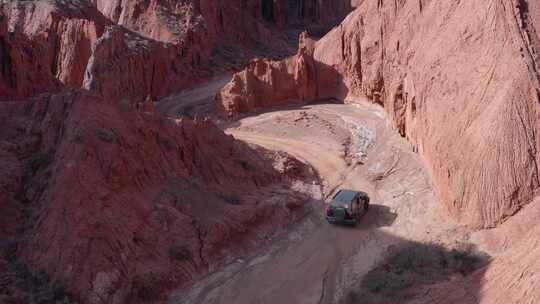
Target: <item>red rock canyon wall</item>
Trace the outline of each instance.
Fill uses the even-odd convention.
[[[540,124],[539,117],[538,82],[534,26],[538,14],[533,14],[538,8],[534,4],[524,14],[524,7],[516,1],[477,1],[457,2],[432,0],[387,2],[365,1],[337,27],[314,45],[311,59],[299,54],[282,62],[255,61],[247,70],[237,74],[218,96],[221,106],[230,115],[284,102],[291,99],[304,99],[298,81],[289,81],[300,74],[297,67],[304,66],[304,74],[310,77],[309,83],[315,84],[315,98],[335,98],[353,100],[364,95],[385,107],[389,118],[402,135],[406,137],[426,160],[437,192],[451,214],[460,221],[475,227],[488,227],[496,225],[531,201],[539,187],[538,166],[540,141],[537,137]]]
[[[132,105],[149,97],[155,98],[185,87],[209,73],[203,69],[205,63],[211,63],[212,41],[227,31],[226,38],[250,45],[256,35],[274,38],[280,25],[265,21],[258,1],[235,2],[234,6],[246,2],[246,18],[240,18],[231,11],[221,14],[219,8],[237,10],[226,3],[198,2],[193,15],[188,1],[148,1],[122,1],[126,11],[116,9],[115,2],[55,1],[4,1],[0,6],[0,119],[5,127],[0,130],[0,206],[3,211],[0,217],[0,250],[4,250],[4,240],[14,241],[10,256],[29,264],[33,271],[43,270],[56,282],[61,282],[84,303],[130,303],[157,301],[167,288],[186,283],[214,267],[235,248],[249,248],[259,244],[262,238],[294,218],[306,199],[303,195],[282,190],[286,182],[256,151],[226,135],[209,122],[185,120],[176,123],[134,110]],[[162,25],[161,8],[174,6],[169,22]],[[0,255],[0,275],[4,275],[5,259]],[[244,30],[252,27],[259,30],[252,36]],[[239,206],[235,200],[238,195],[242,200]],[[321,24],[330,16],[322,16]]]

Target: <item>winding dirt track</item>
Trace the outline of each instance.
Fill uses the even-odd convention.
[[[303,161],[309,164],[315,168],[320,176],[323,176],[325,181],[330,189],[336,186],[344,179],[344,175],[347,170],[347,165],[344,159],[336,156],[340,153],[330,148],[324,149],[317,145],[290,139],[258,134],[242,131],[232,131],[227,133],[232,135],[236,138],[249,143],[261,146],[270,150],[284,151],[298,159]]]
[[[165,98],[158,103],[156,107],[156,112],[163,116],[175,118],[183,114],[187,114],[191,115],[194,108],[203,108],[196,111],[199,112],[210,112],[213,108],[213,100],[216,93],[218,91],[226,84],[230,81],[231,78],[230,74],[216,77],[205,85],[189,90],[184,91],[178,94]]]
[[[444,242],[456,226],[445,220],[440,205],[433,195],[429,180],[417,155],[411,152],[406,142],[387,126],[381,110],[368,105],[342,105],[328,104],[282,109],[242,119],[225,131],[240,140],[269,149],[284,151],[313,166],[324,181],[320,188],[329,194],[336,187],[367,191],[371,197],[372,207],[356,228],[329,225],[324,218],[323,212],[325,203],[320,192],[314,194],[311,211],[307,217],[290,230],[274,238],[269,247],[261,249],[252,256],[234,259],[225,267],[216,271],[186,290],[179,290],[171,294],[169,303],[245,304],[262,303],[335,303],[382,258],[390,246],[411,240],[419,242]],[[364,146],[368,157],[361,162],[347,161],[348,153],[359,148],[355,145]],[[212,90],[217,85],[210,85],[208,90]]]

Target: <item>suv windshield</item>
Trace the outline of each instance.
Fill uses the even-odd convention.
[[[337,201],[335,201],[335,200],[331,202],[331,206],[336,207],[347,207],[349,206],[349,202]]]
[[[346,191],[342,190],[337,193],[333,198],[331,205],[338,207],[344,207],[348,206],[350,202],[354,200],[356,193],[352,191]]]

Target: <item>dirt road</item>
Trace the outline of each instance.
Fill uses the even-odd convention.
[[[324,176],[324,180],[328,185],[325,189],[332,188],[345,178],[344,174],[347,172],[347,165],[343,158],[334,157],[339,152],[332,149],[320,149],[317,145],[290,139],[251,133],[240,131],[229,132],[236,138],[252,144],[255,144],[271,150],[284,151],[298,159],[303,161],[313,166],[318,172],[320,176]]]
[[[216,271],[187,290],[179,290],[171,295],[168,303],[335,303],[344,296],[347,290],[381,260],[388,248],[405,241],[411,240],[423,243],[434,242],[443,243],[455,237],[456,225],[448,220],[433,194],[429,180],[417,155],[413,153],[407,143],[388,127],[381,109],[371,105],[354,105],[321,104],[301,107],[280,109],[240,120],[227,128],[226,132],[241,140],[270,149],[284,151],[313,166],[323,180],[322,191],[326,195],[314,194],[311,213],[290,231],[276,237],[268,248],[262,248],[252,256],[234,259],[222,269]],[[324,218],[324,199],[318,199],[332,193],[335,188],[346,188],[366,191],[371,195],[372,208],[356,228],[329,225]]]
[[[230,81],[231,77],[230,75],[223,75],[214,78],[205,85],[203,85],[191,90],[187,90],[160,100],[156,107],[156,112],[167,117],[177,117],[183,115],[187,115],[191,116],[195,113],[208,113],[212,111],[214,106],[213,100],[215,95],[224,85]]]

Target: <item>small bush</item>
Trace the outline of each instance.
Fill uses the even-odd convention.
[[[53,157],[51,153],[37,153],[30,161],[30,167],[33,172],[34,172],[38,171],[47,167],[52,163]]]
[[[414,279],[412,275],[407,272],[397,273],[391,272],[387,273],[381,272],[376,272],[371,275],[369,279],[365,283],[365,288],[370,292],[376,294],[381,294],[384,296],[390,297],[412,286]]]
[[[167,151],[172,151],[175,149],[175,145],[174,144],[170,139],[163,135],[161,135],[158,131],[156,134],[156,142]]]
[[[150,303],[155,302],[155,301],[158,296],[157,291],[153,288],[149,286],[143,286],[137,288],[137,297],[145,303]]]
[[[109,131],[105,129],[100,128],[96,130],[96,136],[101,140],[108,143],[112,143],[114,140],[114,134]]]
[[[220,194],[220,198],[224,200],[227,203],[233,205],[239,205],[241,204],[241,200],[240,196],[234,193],[229,193],[227,194]]]
[[[249,162],[245,160],[238,159],[234,160],[245,170],[248,170],[250,167]]]
[[[429,269],[440,269],[445,263],[445,257],[443,251],[437,248],[426,245],[416,245],[414,246],[408,246],[402,250],[398,251],[390,260],[389,263],[392,272],[400,274],[411,271],[418,272]]]
[[[71,142],[80,143],[82,143],[84,140],[83,135],[83,131],[82,131],[78,129],[72,133],[71,140]]]
[[[466,251],[453,249],[451,253],[454,264],[454,268],[458,270],[462,275],[467,275],[471,273],[485,264],[485,262],[489,257],[484,254],[480,254],[467,250]]]
[[[357,303],[361,300],[359,294],[355,291],[349,291],[345,297],[344,304],[352,304]]]
[[[69,293],[64,285],[57,281],[52,281],[48,275],[48,274],[43,271],[32,272],[25,264],[19,262],[15,262],[10,265],[10,270],[14,275],[15,282],[13,287],[17,290],[12,294],[17,294],[22,299],[18,299],[24,303],[33,303],[38,304],[55,303],[64,304],[77,303],[74,297]]]
[[[194,110],[194,106],[192,105],[188,105],[179,110],[178,113],[180,115],[191,117],[192,117],[192,111]]]
[[[169,257],[174,260],[182,262],[192,260],[192,254],[186,247],[182,246],[173,246],[169,248]]]

